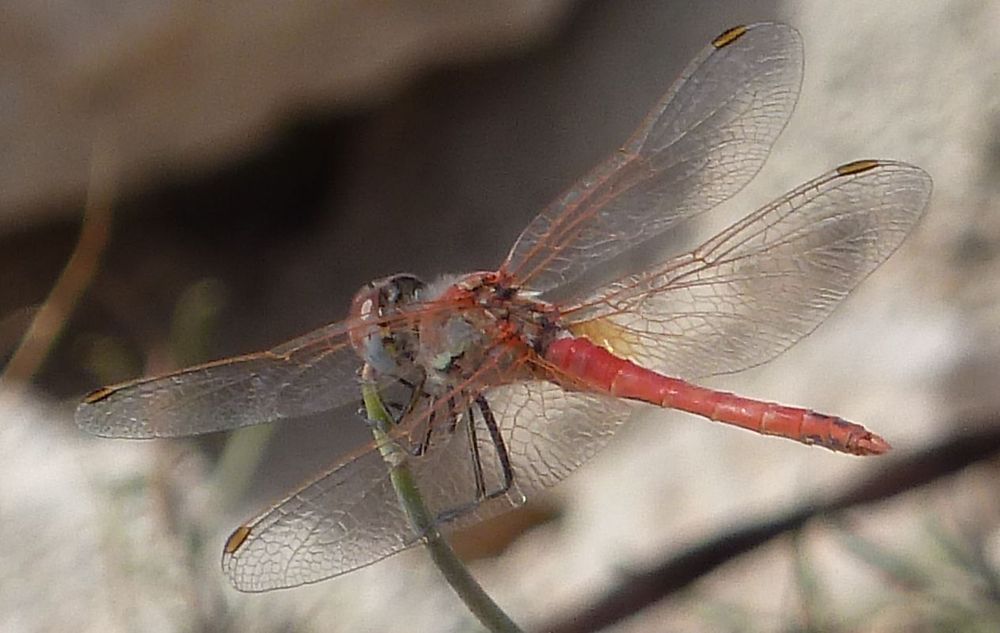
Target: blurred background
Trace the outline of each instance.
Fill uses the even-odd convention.
[[[811,337],[768,366],[711,383],[718,388],[843,415],[885,435],[896,447],[891,457],[861,460],[750,434],[680,414],[644,411],[607,450],[553,491],[520,511],[454,537],[488,591],[527,630],[710,631],[994,631],[1000,628],[1000,418],[1000,40],[1000,4],[986,0],[610,3],[591,0],[303,2],[42,3],[8,0],[0,24],[0,347],[6,359],[0,415],[0,631],[459,631],[475,624],[419,548],[318,586],[246,596],[232,590],[217,565],[223,541],[234,527],[365,437],[366,429],[333,428],[322,418],[205,440],[130,442],[87,438],[72,423],[72,409],[83,394],[99,385],[267,347],[342,317],[355,290],[367,280],[405,270],[423,276],[496,267],[523,226],[551,199],[620,145],[697,50],[730,25],[765,20],[787,21],[803,33],[807,65],[799,106],[759,178],[707,222],[718,227],[837,164],[859,158],[894,158],[921,165],[936,181],[931,208],[905,246]]]

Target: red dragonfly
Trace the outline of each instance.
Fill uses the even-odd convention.
[[[785,194],[687,252],[670,254],[669,233],[696,229],[694,219],[737,193],[759,170],[795,106],[802,76],[802,45],[797,31],[781,24],[759,24],[726,30],[699,54],[620,150],[555,201],[527,226],[498,270],[453,276],[428,284],[406,274],[369,283],[356,294],[349,317],[272,349],[96,390],[81,403],[75,417],[81,428],[101,436],[132,438],[174,437],[219,431],[331,410],[341,424],[358,424],[359,366],[376,382],[395,420],[390,437],[404,453],[429,509],[443,528],[466,526],[525,502],[525,497],[556,483],[602,448],[629,416],[636,402],[677,409],[762,433],[857,455],[882,454],[890,444],[861,426],[833,416],[703,388],[659,372],[691,379],[735,372],[769,361],[816,328],[838,303],[898,247],[926,208],[932,187],[928,174],[914,166],[888,160],[862,160],[845,164]],[[419,543],[396,499],[383,457],[374,442],[351,454],[234,533],[224,547],[223,567],[238,590],[261,591],[319,581],[364,566]]]

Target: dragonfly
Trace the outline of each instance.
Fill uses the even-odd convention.
[[[801,35],[787,24],[763,23],[733,27],[715,38],[697,55],[624,145],[530,221],[497,270],[451,275],[429,283],[405,273],[367,283],[356,294],[347,317],[272,349],[99,389],[86,396],[74,415],[79,426],[93,435],[120,438],[164,438],[195,435],[326,412],[336,424],[358,424],[362,368],[392,415],[388,438],[404,456],[436,525],[447,531],[472,525],[516,506],[564,478],[602,449],[637,408],[649,406],[675,409],[760,433],[854,455],[881,455],[891,447],[884,438],[840,417],[709,389],[691,381],[750,368],[769,361],[814,330],[859,283],[893,253],[922,216],[933,188],[929,175],[915,165],[871,158],[846,163],[780,196],[691,249],[678,252],[675,236],[692,230],[703,215],[740,191],[759,171],[796,105],[803,72]],[[344,457],[296,491],[234,531],[223,548],[222,567],[237,590],[256,592],[311,583],[361,568],[419,543],[389,481],[389,465],[374,441]]]

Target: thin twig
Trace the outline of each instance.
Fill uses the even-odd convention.
[[[434,563],[446,580],[469,610],[491,632],[515,633],[522,631],[480,586],[437,528],[434,518],[425,506],[416,482],[408,465],[408,454],[396,445],[389,435],[393,421],[381,400],[376,386],[370,378],[370,370],[366,366],[362,389],[363,397],[368,418],[374,423],[373,432],[383,457],[390,466],[390,477],[398,498],[410,522],[414,533],[421,537]]]
[[[720,534],[646,569],[625,576],[619,586],[610,588],[600,597],[588,602],[586,608],[563,619],[545,624],[538,630],[559,633],[580,633],[596,631],[615,624],[680,591],[721,566],[768,543],[774,539],[799,529],[814,518],[832,519],[842,512],[867,504],[877,503],[939,480],[977,462],[996,458],[1000,451],[1000,427],[995,420],[957,424],[954,428],[976,428],[975,432],[954,436],[926,449],[887,462],[886,466],[836,496],[807,502],[785,513]]]

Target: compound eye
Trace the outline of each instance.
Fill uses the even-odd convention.
[[[407,274],[400,274],[393,278],[391,285],[394,293],[390,298],[393,302],[408,301],[417,299],[420,292],[425,286],[424,282],[415,276]]]

